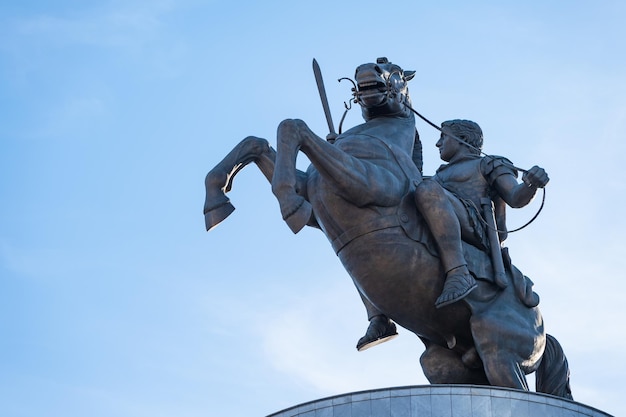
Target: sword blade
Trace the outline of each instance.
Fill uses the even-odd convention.
[[[321,71],[319,65],[315,59],[313,59],[313,69],[317,86],[328,126],[329,127],[330,135],[336,135],[334,127],[326,93],[322,76]]]

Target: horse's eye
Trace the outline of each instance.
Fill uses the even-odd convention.
[[[396,72],[392,74],[391,75],[389,79],[390,87],[395,91],[400,91],[404,86],[404,81],[400,73]]]

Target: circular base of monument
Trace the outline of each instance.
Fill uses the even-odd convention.
[[[609,414],[577,402],[549,395],[504,388],[467,385],[427,385],[390,388],[356,392],[329,397],[301,404],[270,415],[270,417],[485,417],[611,417]]]

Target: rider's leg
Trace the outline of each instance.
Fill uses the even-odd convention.
[[[369,325],[364,336],[359,339],[356,347],[358,351],[362,351],[392,339],[397,335],[396,325],[386,316],[380,312],[377,308],[373,306],[369,300],[359,291],[359,294],[366,309],[369,321]]]
[[[441,296],[436,301],[436,307],[442,307],[460,300],[469,294],[477,285],[469,271],[463,253],[461,242],[461,225],[451,202],[441,186],[433,180],[423,180],[417,186],[415,192],[415,201],[418,209],[424,218],[432,233],[438,247],[442,264],[446,273],[446,279]]]

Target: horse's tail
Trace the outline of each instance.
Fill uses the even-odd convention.
[[[567,360],[560,344],[553,336],[546,334],[546,347],[540,364],[536,372],[536,391],[561,397],[568,399],[573,399],[569,382],[570,372]]]

